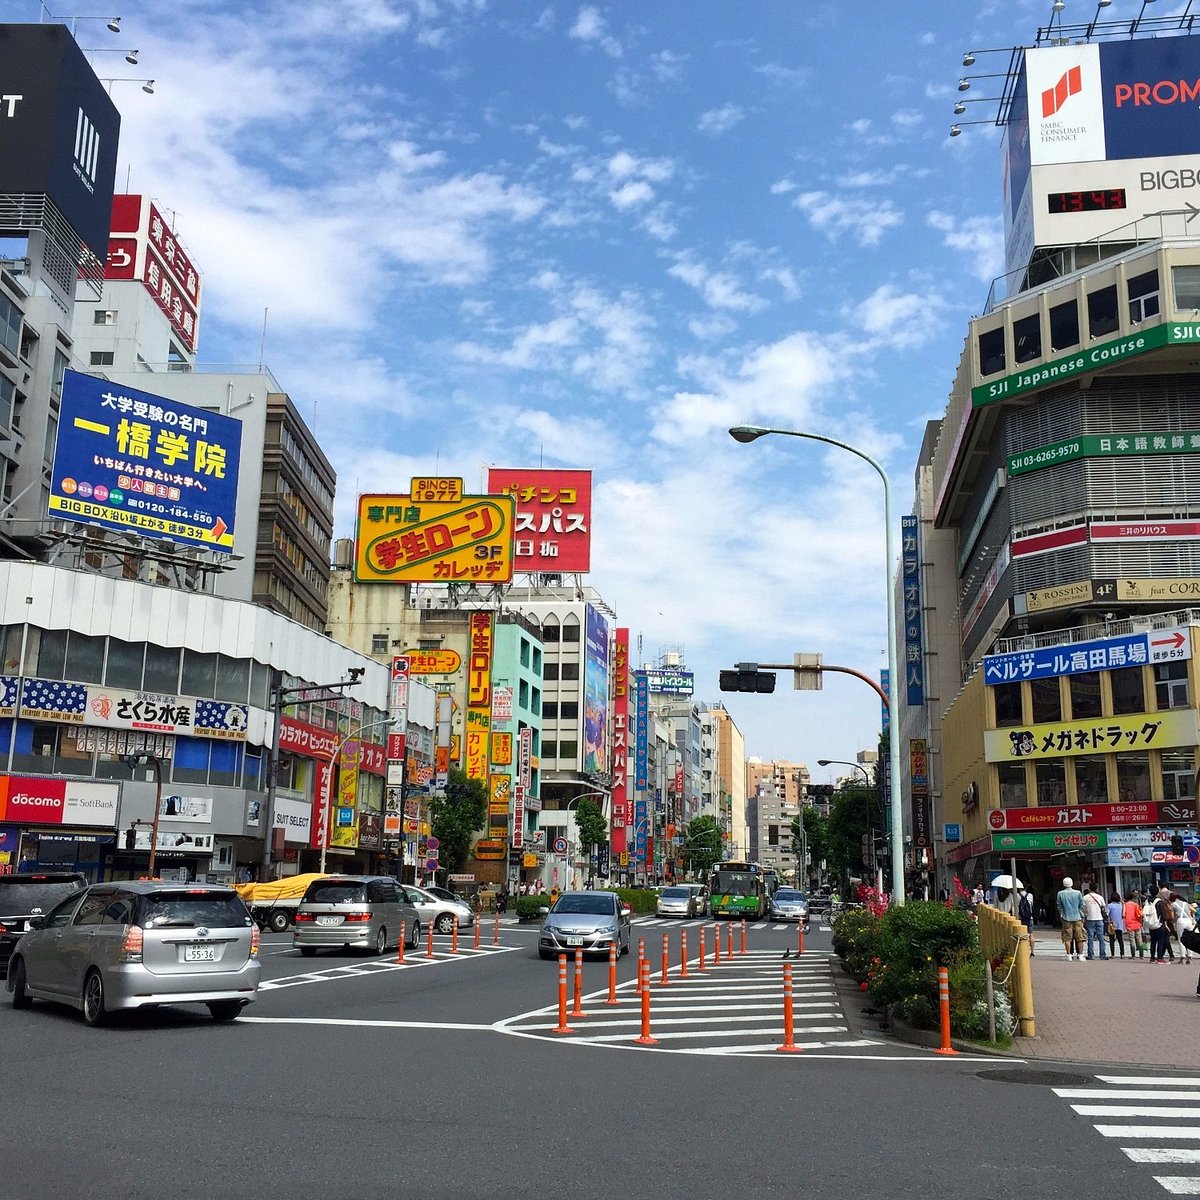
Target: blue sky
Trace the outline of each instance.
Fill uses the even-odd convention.
[[[746,421],[814,431],[852,442],[886,464],[898,515],[911,509],[915,458],[927,419],[941,416],[970,315],[980,311],[1001,261],[998,130],[983,124],[948,138],[964,50],[1027,43],[1050,16],[1050,0],[849,5],[842,0],[662,0],[592,4],[507,0],[361,0],[355,3],[186,0],[178,4],[124,3],[121,44],[142,51],[136,69],[105,53],[92,56],[99,75],[155,78],[153,97],[131,82],[111,85],[124,119],[118,185],[156,198],[205,276],[200,359],[212,363],[257,363],[266,310],[265,361],[310,420],[338,472],[338,535],[350,536],[358,491],[403,491],[414,474],[460,474],[475,491],[486,465],[590,467],[595,477],[591,579],[651,661],[663,647],[682,647],[701,699],[718,701],[717,670],[738,661],[788,661],[799,650],[876,675],[885,662],[883,519],[879,479],[847,453],[788,438],[736,446],[725,429]],[[876,742],[880,704],[862,683],[832,675],[822,693],[794,693],[786,676],[774,696],[724,696],[752,755],[808,761],[844,757]],[[84,46],[117,46],[98,21],[78,26]],[[37,20],[37,4],[8,0],[7,19]],[[1007,55],[981,56],[972,73],[1003,69]],[[1114,0],[1112,16],[1135,16],[1141,0]],[[998,94],[985,78],[970,95]]]

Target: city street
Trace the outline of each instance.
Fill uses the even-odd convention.
[[[8,1078],[22,1083],[3,1100],[5,1195],[34,1199],[72,1193],[129,1197],[494,1197],[668,1197],[918,1195],[975,1198],[1002,1186],[1025,1198],[1058,1196],[1080,1180],[1115,1194],[1145,1194],[1198,1155],[1186,1133],[1200,1113],[1200,1081],[972,1056],[942,1057],[882,1034],[830,964],[828,932],[814,928],[794,969],[796,1055],[774,1050],[782,1041],[782,955],[796,949],[796,927],[749,926],[745,955],[734,925],[734,954],[712,962],[712,922],[638,920],[632,955],[620,963],[617,1005],[607,1006],[608,963],[588,961],[576,1034],[557,1034],[557,966],[536,956],[536,926],[502,923],[498,947],[488,918],[477,950],[467,929],[454,958],[447,936],[406,955],[406,962],[329,954],[302,960],[284,934],[263,938],[264,984],[257,1002],[232,1026],[217,1026],[198,1008],[130,1016],[90,1031],[74,1012],[39,1003],[26,1013],[0,1006]],[[654,967],[651,1047],[639,1046],[640,1010],[633,988],[639,937]],[[662,934],[669,940],[669,985],[660,983]],[[688,977],[681,979],[679,945],[684,930],[689,940]],[[697,969],[700,928],[706,930],[706,970]]]

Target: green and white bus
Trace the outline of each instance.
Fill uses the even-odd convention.
[[[760,864],[743,861],[721,861],[714,864],[709,881],[709,901],[711,913],[714,918],[719,916],[760,920],[769,915],[770,901],[765,873]]]

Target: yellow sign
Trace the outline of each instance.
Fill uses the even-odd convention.
[[[487,838],[478,840],[473,849],[473,854],[476,859],[486,860],[504,859],[507,855],[507,842],[502,838]]]
[[[366,582],[453,582],[502,583],[512,581],[515,511],[516,499],[510,494],[491,496],[459,496],[453,499],[424,499],[438,494],[437,488],[428,488],[409,495],[368,494],[360,495],[355,546],[355,579]],[[432,481],[413,480],[414,486]]]
[[[513,761],[513,736],[511,732],[495,731],[492,736],[492,762],[499,766],[510,766]]]
[[[1077,721],[1040,724],[984,731],[985,760],[996,763],[1199,745],[1200,735],[1194,710],[1176,709],[1152,713],[1131,714]]]
[[[1088,603],[1093,600],[1093,591],[1092,580],[1088,579],[1058,585],[1025,593],[1026,610],[1030,613],[1041,612]]]
[[[488,751],[489,735],[486,722],[489,718],[484,713],[482,719],[485,724],[468,727],[466,733],[464,770],[469,778],[486,780],[488,775],[489,757]]]
[[[463,662],[458,652],[451,649],[428,650],[405,650],[403,656],[409,659],[411,675],[448,675],[458,670]]]
[[[1200,599],[1200,578],[1188,577],[1183,578],[1134,579],[1120,577],[1116,581],[1116,597],[1121,602],[1192,600]]]
[[[507,774],[492,774],[489,779],[490,797],[493,804],[503,803],[507,809],[511,794],[511,776]]]
[[[357,739],[345,742],[340,752],[336,803],[331,806],[329,817],[329,847],[357,848],[359,840],[359,828],[356,809],[361,744]]]
[[[538,857],[536,853],[524,853],[522,857],[522,868],[535,868],[538,864]]]
[[[469,613],[468,630],[467,690],[468,705],[465,716],[465,752],[464,769],[468,777],[487,782],[490,770],[490,742],[492,687],[491,675],[494,639],[493,613],[477,610]]]

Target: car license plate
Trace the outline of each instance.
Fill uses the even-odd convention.
[[[184,945],[184,961],[216,961],[216,945]]]
[[[323,926],[334,926],[339,925],[342,921],[341,916],[332,915],[316,916],[316,924]]]
[[[564,940],[567,946],[575,946],[582,947],[584,938],[581,936],[566,936]]]

